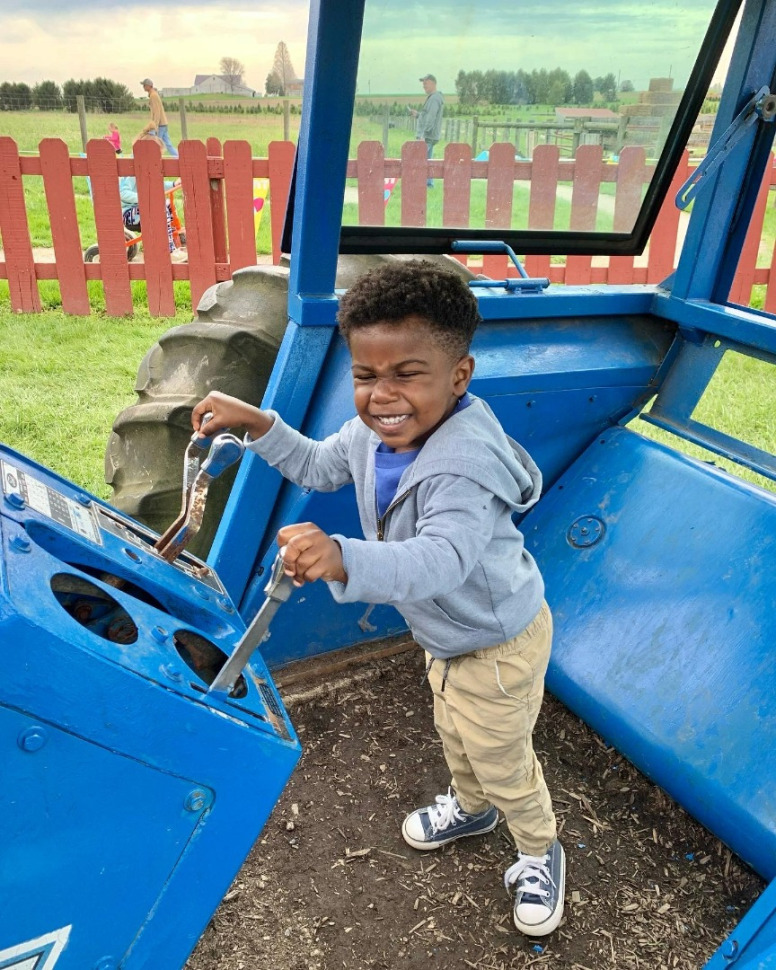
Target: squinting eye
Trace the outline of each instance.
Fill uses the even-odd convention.
[[[353,374],[353,379],[355,383],[365,383],[370,381],[374,379],[372,375],[357,375]]]

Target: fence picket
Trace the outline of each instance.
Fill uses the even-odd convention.
[[[89,301],[75,201],[74,189],[67,146],[60,139],[48,138],[40,141],[39,150],[44,187],[49,216],[63,309],[67,314],[90,315],[91,309]]]
[[[560,153],[558,146],[545,144],[536,147],[533,157],[528,229],[552,230],[554,226]],[[526,257],[526,270],[529,276],[540,277],[550,277],[551,256],[535,256]]]
[[[613,232],[630,233],[641,205],[641,197],[646,174],[646,159],[644,147],[639,146],[632,146],[622,149],[619,159],[615,197],[613,227]],[[608,283],[613,284],[631,284],[634,280],[634,256],[611,256],[609,262]]]
[[[485,222],[486,228],[507,228],[511,226],[513,204],[515,159],[513,145],[503,144],[492,144],[489,150]],[[483,274],[495,278],[504,278],[507,274],[507,258],[503,256],[484,255],[483,260]]]
[[[651,282],[661,282],[672,273],[678,257],[677,241],[679,233],[682,214],[674,203],[677,193],[690,174],[689,153],[686,149],[670,185],[665,203],[661,207],[649,239],[647,280]]]
[[[132,297],[119,189],[119,179],[115,152],[110,144],[102,139],[94,139],[87,143],[87,159],[100,259],[98,276],[102,279],[107,314],[111,316],[131,315],[133,311]]]
[[[295,154],[295,147],[292,142],[270,142],[268,149],[268,166],[270,182],[270,212],[272,232],[272,248],[273,264],[279,264],[281,256],[283,230],[290,191]]]
[[[746,307],[750,301],[766,208],[768,201],[770,187],[764,179],[760,187],[752,216],[741,252],[738,265],[729,296],[729,301]],[[773,167],[774,159],[771,154],[766,171]]]
[[[223,150],[230,272],[246,266],[256,265],[256,239],[253,203],[254,198],[251,145],[246,141],[226,141]]]
[[[181,142],[179,159],[182,183],[192,307],[196,308],[205,290],[216,282],[216,259],[209,182],[207,148],[201,141],[187,140]]]
[[[427,175],[428,171],[427,148],[425,142],[418,140],[405,143],[402,147],[402,177],[401,222],[403,226],[426,226],[427,204]]]
[[[446,146],[444,154],[444,168],[443,225],[463,228],[468,227],[470,222],[471,172],[472,155],[470,146],[466,144],[451,144]]]
[[[12,309],[17,312],[41,312],[41,303],[37,284],[23,189],[19,156],[16,144],[10,137],[2,136],[0,140],[0,236],[3,242]]]
[[[166,199],[162,174],[162,159],[159,147],[151,141],[140,141],[134,147],[135,169],[146,271],[147,297],[149,311],[152,316],[173,316],[175,312],[172,266],[170,261],[169,238],[167,227]]]
[[[598,145],[581,145],[576,151],[574,173],[572,185],[571,211],[569,225],[570,231],[589,232],[595,231],[599,205],[603,158],[603,148]],[[566,262],[565,283],[570,286],[589,283],[591,278],[592,256],[569,255]]]
[[[375,141],[366,141],[359,144],[357,151],[358,207],[358,220],[360,225],[381,226],[385,225],[384,154],[382,143]]]

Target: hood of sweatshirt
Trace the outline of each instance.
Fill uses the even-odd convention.
[[[515,441],[506,434],[488,403],[471,395],[472,403],[446,420],[424,444],[418,457],[401,480],[401,490],[414,486],[425,478],[440,474],[452,474],[468,478],[490,491],[517,512],[523,512],[536,503],[540,497],[542,482],[541,472],[529,454]],[[451,454],[451,440],[455,447]]]

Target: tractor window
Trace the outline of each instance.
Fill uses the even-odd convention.
[[[608,0],[583,4],[570,0],[452,0],[440,5],[418,0],[367,0],[351,137],[341,248],[346,252],[448,252],[451,240],[465,238],[507,240],[518,253],[636,253],[643,247],[685,147],[694,156],[705,155],[729,54],[722,51],[735,21],[738,0],[669,0]]]

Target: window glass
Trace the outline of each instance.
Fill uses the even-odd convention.
[[[632,233],[666,144],[675,146],[675,122],[714,12],[713,0],[598,0],[594,3],[560,0],[448,0],[443,4],[410,0],[367,0],[359,66],[343,224],[347,226],[415,227],[613,234]],[[704,155],[720,92],[709,71],[704,91],[686,123],[691,154]]]

